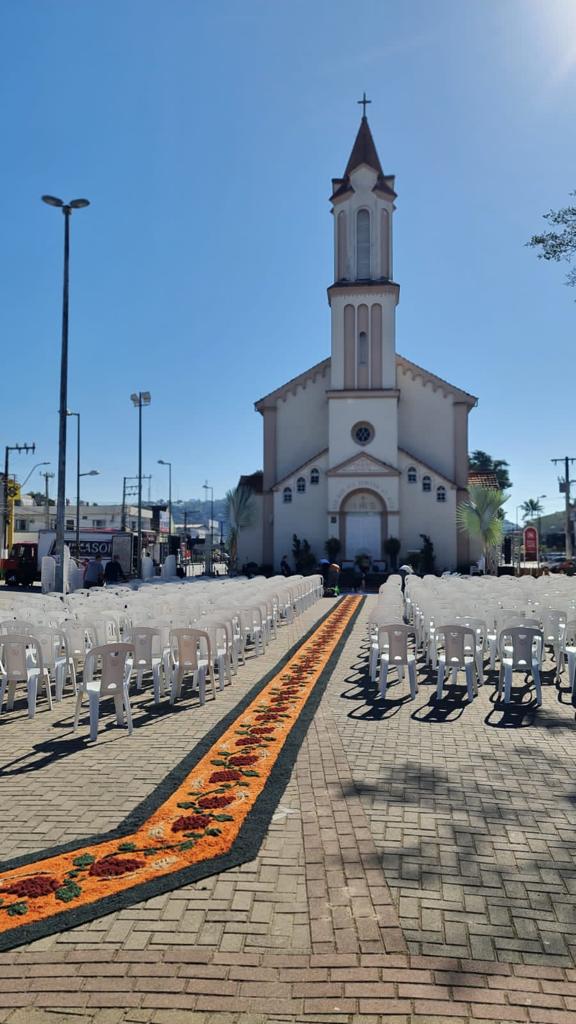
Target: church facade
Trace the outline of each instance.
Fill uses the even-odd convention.
[[[384,175],[366,116],[363,117],[343,178],[334,179],[331,199],[334,222],[334,283],[327,289],[331,313],[331,356],[264,396],[254,406],[263,418],[263,473],[241,479],[254,490],[257,513],[253,525],[240,533],[239,559],[278,567],[284,554],[290,561],[293,535],[307,540],[318,559],[325,557],[325,542],[332,537],[340,539],[340,562],[367,555],[376,563],[390,562],[385,549],[387,538],[399,538],[401,560],[422,547],[422,533],[433,541],[437,568],[450,569],[469,562],[467,539],[456,527],[456,506],[466,497],[468,477],[468,416],[477,398],[396,353],[395,318],[400,289],[393,276],[393,222],[396,195],[393,176]]]

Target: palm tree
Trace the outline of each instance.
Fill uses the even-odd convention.
[[[250,527],[254,522],[256,511],[256,505],[252,490],[244,485],[238,485],[235,489],[227,491],[225,498],[227,503],[228,515],[230,525],[228,543],[230,558],[230,567],[233,571],[237,568],[238,550],[238,541],[241,530]]]
[[[539,499],[528,499],[521,505],[522,513],[522,517],[524,521],[528,520],[533,520],[538,517],[540,517],[543,511],[543,507]]]
[[[509,476],[509,465],[507,461],[503,460],[495,460],[487,453],[481,450],[476,450],[469,455],[469,468],[471,471],[484,472],[490,472],[494,473],[497,479],[499,488],[504,491],[512,486]]]
[[[456,514],[457,522],[460,529],[472,538],[476,538],[481,541],[487,569],[493,570],[495,559],[495,550],[502,540],[503,532],[503,522],[501,516],[501,508],[508,499],[498,488],[485,488],[479,485],[471,485],[468,490],[468,500],[457,507]]]

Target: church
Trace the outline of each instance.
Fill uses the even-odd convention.
[[[468,416],[478,399],[396,352],[395,319],[400,289],[393,276],[393,225],[396,197],[394,176],[384,174],[363,105],[364,113],[343,177],[332,180],[331,202],[334,225],[334,280],[327,290],[331,316],[331,355],[269,393],[254,404],[263,419],[263,471],[240,479],[253,490],[255,514],[251,525],[239,533],[239,559],[278,568],[284,554],[291,560],[293,534],[308,541],[318,560],[326,556],[326,540],[336,537],[340,543],[339,562],[353,561],[362,555],[379,567],[391,562],[385,551],[388,537],[400,540],[400,561],[422,548],[422,533],[433,542],[437,570],[469,565],[468,537],[456,528],[456,508],[468,495]]]

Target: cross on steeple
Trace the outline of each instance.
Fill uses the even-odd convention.
[[[372,102],[372,101],[367,99],[365,91],[363,93],[363,97],[361,100],[357,101],[358,104],[363,105],[363,118],[367,117],[366,116],[366,106]]]

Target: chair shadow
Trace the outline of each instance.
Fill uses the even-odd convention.
[[[67,716],[51,724],[53,729],[70,731],[71,735],[48,740],[33,744],[30,749],[19,757],[0,766],[0,778],[22,775],[37,772],[81,751],[95,746],[98,741],[92,742],[89,738],[88,709],[85,705],[85,714],[81,716],[79,727],[83,734],[72,734],[74,714]],[[197,702],[187,701],[171,706],[167,699],[157,706],[151,698],[150,703],[132,707],[134,732],[139,731],[152,725],[157,719],[176,714],[180,714],[197,707]],[[126,727],[120,727],[116,724],[113,701],[102,701],[101,714],[99,724],[99,734],[115,730],[121,738],[126,732]]]
[[[431,694],[427,703],[418,708],[412,713],[411,718],[415,721],[433,724],[447,724],[458,720],[462,715],[468,704],[466,692],[461,690],[455,694],[456,686],[449,686],[439,701],[435,694]]]
[[[387,696],[384,700],[377,694],[367,697],[364,703],[357,708],[348,712],[347,717],[351,719],[366,721],[372,720],[377,721],[389,719],[398,714],[402,707],[412,699],[409,693],[395,699]],[[361,712],[361,708],[366,708],[366,710]]]

